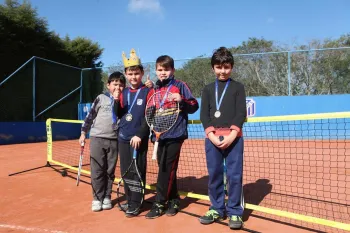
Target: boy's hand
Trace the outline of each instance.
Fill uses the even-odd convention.
[[[83,133],[82,133],[79,139],[79,143],[80,145],[85,144],[86,135]]]
[[[131,138],[130,143],[130,144],[133,148],[138,149],[141,143],[141,138],[137,137],[139,136],[135,136]]]
[[[225,149],[231,145],[236,138],[238,133],[236,130],[232,130],[230,134],[227,136],[225,136],[223,140],[221,145],[218,145],[218,148],[223,149]]]
[[[174,93],[170,96],[169,97],[171,101],[173,101],[180,102],[182,99],[181,95],[178,93]]]
[[[153,83],[150,79],[149,75],[148,74],[146,80],[145,85],[146,87],[151,88],[153,87]]]
[[[118,101],[120,98],[120,94],[121,92],[119,88],[116,88],[113,93],[113,96],[114,100]]]
[[[213,132],[210,132],[208,135],[209,140],[216,146],[219,147],[222,143],[217,136],[215,136]]]

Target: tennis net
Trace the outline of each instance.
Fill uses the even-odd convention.
[[[244,138],[244,174],[243,181],[246,206],[245,220],[251,215],[327,232],[341,232],[350,228],[350,112],[343,112],[339,113],[331,113],[248,118],[243,128]],[[181,153],[178,171],[178,186],[184,196],[191,198],[208,200],[207,192],[208,177],[206,165],[204,142],[205,138],[204,131],[200,121],[190,121],[188,127],[189,139],[185,141]],[[76,172],[79,159],[79,145],[77,140],[80,134],[81,121],[54,119],[47,119],[48,148],[48,162],[62,166]],[[147,189],[153,189],[157,179],[158,168],[156,162],[150,159],[154,146],[150,143],[148,153],[147,182]],[[88,174],[90,169],[89,144],[88,142],[84,154],[83,173]],[[116,177],[120,177],[119,164],[116,171]]]

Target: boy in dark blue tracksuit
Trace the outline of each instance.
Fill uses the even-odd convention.
[[[156,88],[151,90],[149,94],[149,98],[155,92],[164,90],[172,93],[172,100],[179,102],[180,110],[177,120],[171,129],[160,136],[157,154],[158,168],[159,166],[158,177],[156,187],[156,200],[151,210],[146,214],[146,218],[151,219],[161,216],[164,212],[169,216],[173,216],[176,215],[179,209],[179,196],[177,186],[177,178],[176,174],[178,165],[181,147],[185,139],[188,138],[187,126],[188,122],[188,113],[192,114],[198,110],[198,102],[193,96],[187,84],[179,80],[176,80],[174,76],[174,60],[170,57],[166,55],[158,57],[156,61],[156,72],[158,79],[156,83]],[[168,206],[166,212],[165,211],[165,206],[166,202]],[[152,137],[152,141],[154,140],[155,136],[153,132]]]
[[[142,78],[144,74],[144,70],[140,60],[137,56],[135,51],[131,49],[130,59],[127,59],[123,53],[123,58],[125,75],[130,85],[128,88],[125,88],[119,97],[119,105],[117,110],[118,116],[120,119],[119,123],[118,144],[120,159],[121,174],[124,174],[131,163],[134,148],[138,150],[137,165],[144,185],[146,181],[146,176],[147,156],[148,144],[149,128],[141,126],[147,126],[145,119],[145,109],[147,102],[147,96],[150,90],[149,88],[142,83]],[[122,207],[126,208],[126,217],[132,217],[136,216],[140,213],[141,205],[142,193],[131,191],[126,182],[125,189],[127,201],[126,205],[122,205]],[[132,177],[126,177],[130,180],[136,179],[130,175]]]
[[[205,145],[207,165],[209,176],[209,181],[208,188],[210,200],[212,205],[207,213],[199,219],[202,224],[209,224],[222,219],[227,215],[229,218],[229,227],[232,229],[239,229],[243,226],[242,218],[244,207],[243,190],[242,186],[243,170],[243,144],[242,127],[246,117],[246,99],[244,85],[231,79],[230,76],[232,72],[234,62],[232,54],[228,49],[221,47],[215,51],[211,59],[211,64],[216,77],[215,82],[208,84],[204,89],[202,93],[202,98],[200,118],[206,133]],[[226,159],[228,189],[228,202],[225,207],[225,197],[223,177],[224,171],[223,163],[225,157]]]

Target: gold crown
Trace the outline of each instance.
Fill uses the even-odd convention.
[[[125,68],[133,66],[136,66],[141,64],[140,58],[136,55],[136,51],[133,49],[131,49],[130,54],[129,60],[126,56],[124,52],[122,53],[123,63]]]

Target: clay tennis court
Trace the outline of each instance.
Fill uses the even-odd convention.
[[[60,173],[64,168],[57,166],[41,168],[11,176],[9,174],[45,165],[47,158],[47,143],[32,143],[0,146],[0,192],[1,196],[0,203],[1,212],[0,219],[0,232],[145,232],[232,232],[227,225],[227,221],[206,226],[200,224],[198,218],[209,208],[209,202],[182,196],[182,211],[174,217],[163,216],[157,219],[149,220],[144,218],[146,211],[150,209],[154,193],[150,190],[146,196],[145,211],[138,217],[127,219],[117,208],[107,211],[96,213],[91,212],[91,189],[89,177],[84,175],[78,188],[75,183],[76,171],[68,171],[68,176],[62,177]],[[346,141],[334,143],[330,142],[294,141],[295,145],[265,141],[246,141],[244,189],[247,203],[283,210],[294,211],[298,213],[313,213],[314,217],[332,218],[347,223],[350,211],[349,202],[346,198],[350,195],[349,178],[350,165],[349,161],[350,143]],[[203,144],[203,140],[188,140],[183,148],[179,168],[179,185],[180,190],[202,194],[206,194],[206,174]],[[289,219],[253,211],[247,209],[244,218],[245,222],[244,229],[238,232],[344,232],[338,229]],[[58,141],[53,143],[53,159],[62,160],[67,159],[72,165],[79,160],[79,148],[76,141]],[[149,160],[148,183],[154,184],[156,176],[155,165],[154,161]],[[300,190],[293,182],[301,182],[301,176],[304,183],[311,185]],[[320,155],[327,156],[337,154],[328,160],[322,162]],[[88,146],[85,151],[85,163],[88,162]],[[332,198],[337,193],[336,202],[328,201]],[[323,193],[316,189],[323,184]],[[321,171],[329,175],[320,178]],[[287,167],[299,164],[297,169]],[[337,180],[337,186],[331,184],[333,180]],[[289,193],[298,194],[298,196],[286,195]],[[323,180],[322,184],[318,184],[319,178]],[[290,180],[290,182],[283,183],[283,180]],[[305,164],[299,161],[310,161]],[[294,176],[294,172],[302,175]],[[326,154],[325,149],[331,150]],[[317,190],[316,196],[312,191]],[[58,150],[67,154],[60,154]],[[149,151],[153,150],[150,145]]]

